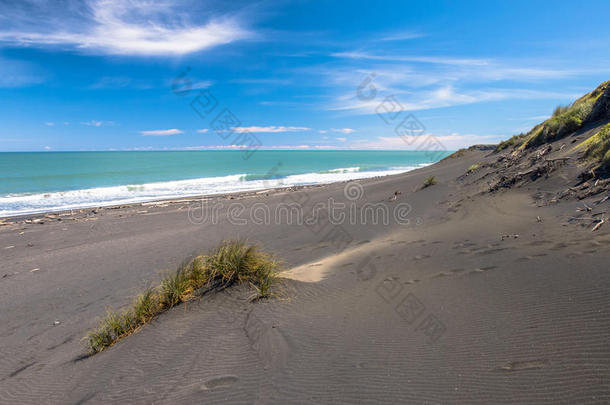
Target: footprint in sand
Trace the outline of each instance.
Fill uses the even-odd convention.
[[[538,359],[540,360],[522,361],[512,362],[508,363],[500,368],[501,371],[510,372],[535,369],[540,369],[544,367],[549,361],[544,359]]]
[[[238,377],[233,375],[228,375],[224,376],[221,376],[213,378],[209,380],[204,383],[203,389],[210,389],[227,388],[233,385],[238,379]]]
[[[533,246],[538,246],[551,243],[551,241],[545,240],[537,240],[539,241],[534,241],[530,242],[530,245]]]
[[[455,269],[449,270],[453,273],[459,273],[465,271],[465,269],[461,268],[457,268],[459,269]]]
[[[484,272],[497,268],[497,266],[488,266],[484,267],[476,268],[470,271],[469,273],[480,273]]]
[[[490,248],[492,249],[488,249],[480,251],[475,253],[477,255],[487,255],[494,254],[508,249],[510,248]]]

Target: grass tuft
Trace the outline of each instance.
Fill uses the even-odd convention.
[[[597,101],[610,84],[610,80],[598,86],[594,91],[586,94],[568,106],[559,106],[555,108],[551,117],[542,123],[535,126],[527,133],[514,136],[507,140],[500,143],[496,148],[496,152],[510,147],[522,149],[538,146],[564,137],[580,129],[590,116]]]
[[[475,171],[480,168],[480,163],[476,163],[472,165],[467,169],[467,173],[471,173]]]
[[[423,188],[425,188],[438,184],[438,183],[437,179],[433,176],[430,176],[425,180],[423,184]]]
[[[587,159],[599,164],[599,166],[606,169],[610,169],[610,124],[607,124],[597,133],[577,146],[578,149],[584,149],[584,157]]]
[[[95,354],[111,346],[122,338],[131,334],[163,312],[179,304],[195,297],[197,292],[204,292],[214,289],[223,289],[237,283],[249,283],[255,290],[255,299],[265,298],[273,295],[273,289],[278,277],[279,262],[253,245],[249,245],[241,241],[225,241],[209,254],[196,257],[192,260],[181,264],[175,272],[166,275],[159,286],[148,289],[136,297],[131,307],[123,312],[108,311],[95,330],[91,331],[86,338],[90,353]]]
[[[136,321],[142,324],[146,323],[162,310],[163,306],[157,293],[154,289],[148,288],[145,292],[136,297],[133,306],[133,314]]]

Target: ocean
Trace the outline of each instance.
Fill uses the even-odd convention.
[[[430,153],[423,151],[256,151],[247,159],[243,151],[163,151],[135,152],[30,152],[0,153],[0,217],[138,202],[202,195],[218,194],[289,186],[318,184],[402,173],[433,163]],[[443,157],[436,153],[432,156],[437,159]]]

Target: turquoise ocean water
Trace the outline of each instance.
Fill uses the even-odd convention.
[[[243,151],[152,151],[148,152],[48,152],[0,153],[0,217],[22,214],[156,200],[161,199],[262,189],[285,186],[317,184],[402,173],[432,163],[432,157],[438,160],[441,156],[423,151],[257,151],[247,159]]]

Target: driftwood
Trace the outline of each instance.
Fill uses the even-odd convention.
[[[604,218],[602,218],[599,223],[596,224],[594,228],[593,226],[592,232],[596,231],[598,229],[605,223],[606,219]]]

